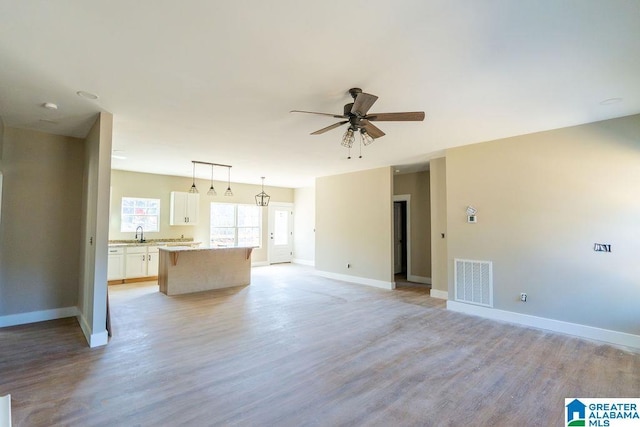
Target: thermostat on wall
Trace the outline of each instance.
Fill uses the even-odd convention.
[[[477,213],[477,209],[472,206],[468,206],[466,210],[467,216],[467,222],[470,223],[475,223],[477,222],[477,218],[476,213]]]

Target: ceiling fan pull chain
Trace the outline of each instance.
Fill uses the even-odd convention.
[[[359,147],[359,157],[361,160],[362,156],[362,138],[361,136]]]
[[[351,152],[351,146],[349,146],[348,149],[348,155],[347,159],[351,159],[351,155],[350,150]]]

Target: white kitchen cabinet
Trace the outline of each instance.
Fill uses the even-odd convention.
[[[159,265],[159,246],[145,246],[108,247],[108,280],[138,279],[148,277],[157,277]]]
[[[159,250],[157,246],[149,246],[147,254],[147,276],[158,276],[159,260]]]
[[[184,192],[171,192],[170,223],[170,225],[195,225],[198,223],[199,205],[199,194]]]
[[[134,278],[145,277],[147,276],[147,246],[133,246],[126,248],[126,279]]]
[[[120,280],[125,278],[125,253],[124,255],[125,248],[121,247],[117,248],[110,247],[108,250],[108,280]]]

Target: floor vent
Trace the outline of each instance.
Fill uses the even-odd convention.
[[[489,307],[493,307],[493,291],[492,262],[488,261],[482,261],[455,259],[455,270],[454,274],[455,288],[455,300],[457,301],[475,304]]]

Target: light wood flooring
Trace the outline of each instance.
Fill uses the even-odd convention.
[[[171,297],[159,293],[154,283],[119,285],[109,287],[114,336],[107,347],[89,349],[74,318],[0,329],[0,395],[12,394],[14,426],[342,426],[488,426],[563,425],[564,397],[640,397],[640,353],[554,333],[506,324],[446,311],[443,300],[431,299],[425,286],[407,286],[389,291],[317,277],[310,268],[290,265],[253,268],[253,283],[248,287]]]

